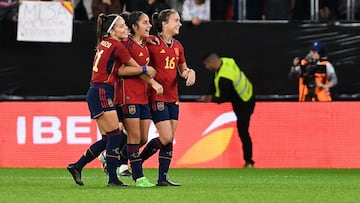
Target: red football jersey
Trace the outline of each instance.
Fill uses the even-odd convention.
[[[148,100],[148,84],[137,75],[137,76],[126,77],[122,77],[117,81],[116,88],[115,98],[114,102],[116,105],[127,104],[145,104],[149,103]],[[123,42],[125,46],[129,51],[132,57],[140,66],[147,65],[149,62],[149,53],[147,48],[145,44],[147,42],[143,42],[143,45],[141,45],[136,42],[131,38],[127,39],[129,40],[124,40]]]
[[[94,58],[92,72],[91,82],[100,83],[106,83],[110,85],[114,85],[117,77],[117,72],[119,67],[130,60],[131,58],[130,54],[122,43],[114,39],[106,37],[102,40],[98,46],[96,54]]]
[[[148,44],[148,48],[150,53],[150,62],[149,64],[155,68],[157,72],[156,73],[155,80],[163,86],[164,90],[163,95],[157,95],[155,91],[151,88],[151,99],[154,101],[175,102],[178,101],[178,83],[177,79],[178,65],[186,62],[184,54],[184,49],[180,42],[174,39],[172,41],[171,45],[167,45],[164,41],[160,39],[160,45],[154,45]]]

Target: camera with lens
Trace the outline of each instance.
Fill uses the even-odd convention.
[[[324,74],[322,73],[326,73],[326,67],[325,65],[317,64],[317,61],[311,61],[310,59],[306,65],[302,65],[300,66],[301,70],[301,75],[300,75],[303,79],[303,83],[308,89],[308,93],[306,96],[305,100],[307,101],[311,101],[313,97],[314,98],[318,98],[317,97],[315,93],[316,83],[315,78],[317,73]]]

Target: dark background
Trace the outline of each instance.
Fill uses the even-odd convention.
[[[197,71],[197,81],[194,87],[185,87],[185,80],[179,79],[179,92],[183,100],[193,99],[207,92],[212,80],[212,74],[203,67],[201,60],[202,55],[208,50],[215,50],[224,56],[235,58],[241,68],[254,83],[256,97],[260,100],[297,100],[297,80],[288,80],[288,72],[294,56],[305,56],[308,51],[310,43],[316,40],[322,40],[326,44],[329,58],[334,66],[338,76],[338,85],[332,89],[334,100],[360,100],[360,25],[352,23],[264,23],[260,22],[242,23],[234,22],[214,21],[195,26],[187,22],[183,23],[180,33],[176,38],[184,45],[188,65]],[[96,25],[92,22],[75,22],[72,43],[55,43],[21,42],[16,41],[16,24],[11,22],[0,22],[0,94],[2,99],[49,100],[66,100],[71,99],[82,100],[88,88],[96,42]]]

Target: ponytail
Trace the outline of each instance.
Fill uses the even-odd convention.
[[[178,12],[174,9],[165,9],[161,11],[159,12],[161,13],[155,12],[152,16],[152,23],[154,27],[158,32],[162,32],[162,22],[168,22],[170,15]]]
[[[101,15],[100,13],[97,19],[97,46],[100,43],[103,37],[103,33],[102,26],[103,28],[103,23],[106,19],[106,18],[105,14],[101,13]]]
[[[162,26],[161,22],[159,22],[158,16],[159,18],[159,14],[158,12],[154,12],[152,16],[152,23],[155,29],[159,32],[163,31],[162,30]]]
[[[103,38],[107,36],[109,32],[112,28],[115,23],[115,22],[120,16],[116,14],[112,14],[106,15],[102,13],[101,12],[98,16],[97,21],[97,45],[101,42]]]

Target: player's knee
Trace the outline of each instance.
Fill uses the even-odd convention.
[[[170,143],[164,146],[163,147],[160,151],[159,154],[159,156],[164,157],[172,158],[173,150],[173,145],[174,144]]]
[[[164,146],[168,144],[173,142],[173,136],[164,136],[160,137],[160,140],[161,142]]]

